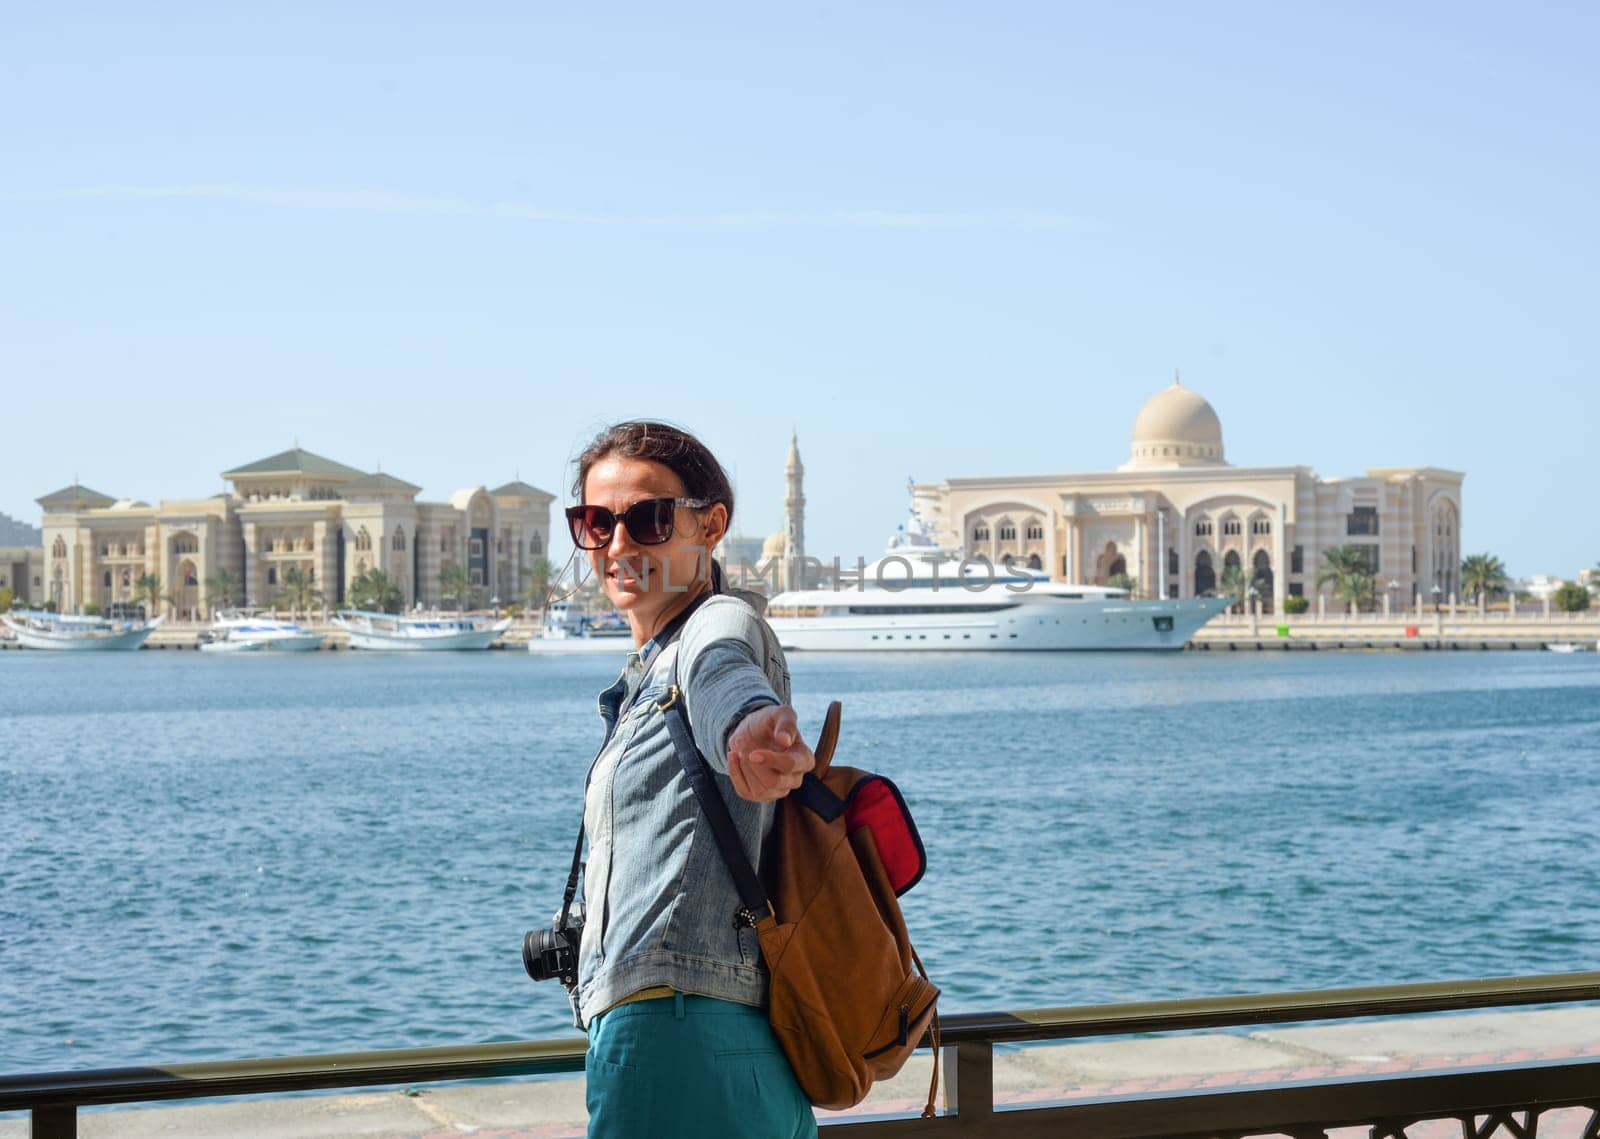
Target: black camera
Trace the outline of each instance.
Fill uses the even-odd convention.
[[[523,964],[528,975],[535,981],[558,979],[570,994],[577,986],[579,954],[584,918],[581,906],[574,905],[566,916],[566,921],[563,925],[558,917],[555,927],[548,929],[531,931],[525,934],[522,947]]]

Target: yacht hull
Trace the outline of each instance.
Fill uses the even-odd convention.
[[[278,652],[308,652],[318,650],[323,640],[322,635],[313,633],[306,635],[271,639],[258,643],[263,651]]]
[[[1195,632],[1230,603],[1225,599],[1204,598],[1180,601],[1084,601],[1058,605],[1022,604],[998,612],[977,614],[889,614],[767,618],[785,651],[870,651],[893,652],[963,651],[1120,651],[1165,652],[1181,651]]]

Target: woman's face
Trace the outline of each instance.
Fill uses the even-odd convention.
[[[592,566],[608,598],[630,621],[638,645],[653,636],[704,587],[700,584],[709,581],[710,554],[726,531],[727,508],[719,503],[705,509],[675,508],[673,534],[664,544],[640,545],[619,517],[607,546],[588,552]],[[584,481],[584,503],[606,507],[618,515],[642,500],[688,496],[681,478],[665,465],[647,460],[608,456],[593,464]]]

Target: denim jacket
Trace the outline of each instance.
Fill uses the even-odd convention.
[[[752,862],[756,866],[773,817],[773,803],[756,804],[737,796],[727,775],[727,737],[742,717],[758,707],[789,702],[789,677],[783,653],[774,634],[744,594],[718,594],[701,603],[678,634],[663,647],[651,641],[629,655],[620,678],[598,697],[607,737],[592,766],[584,805],[589,854],[584,874],[586,923],[580,947],[578,1006],[583,1023],[638,990],[658,986],[758,1006],[765,1003],[767,979],[754,929],[734,927],[733,915],[741,904],[715,841],[674,750],[660,703],[668,692],[673,663],[695,741],[712,769]]]

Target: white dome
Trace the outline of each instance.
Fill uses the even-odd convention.
[[[1221,424],[1216,412],[1204,398],[1184,387],[1175,379],[1171,385],[1148,400],[1137,416],[1133,429],[1130,461],[1120,469],[1126,470],[1215,465],[1225,465]]]
[[[769,535],[762,544],[761,557],[763,561],[771,558],[784,559],[787,555],[787,540],[785,531],[778,531]]]

